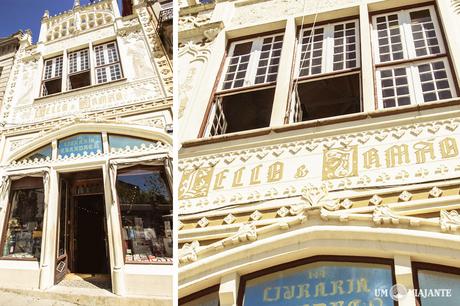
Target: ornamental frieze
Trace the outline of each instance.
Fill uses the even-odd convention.
[[[301,195],[303,187],[309,184],[316,186],[323,186],[331,191],[359,188],[412,184],[458,177],[460,173],[459,149],[460,143],[460,129],[457,129],[458,123],[457,119],[406,126],[392,129],[379,130],[306,141],[300,141],[204,156],[185,158],[178,164],[182,175],[179,188],[180,208],[185,211],[207,209],[228,204],[240,204],[284,197]],[[403,201],[410,195],[405,194]]]
[[[14,108],[14,112],[10,114],[9,122],[16,123],[27,123],[76,114],[83,112],[128,105],[140,102],[147,101],[157,100],[162,97],[157,78],[148,78],[142,80],[130,82],[124,82],[109,86],[97,87],[88,91],[75,94],[69,94],[46,98],[37,101],[32,105],[27,105]]]

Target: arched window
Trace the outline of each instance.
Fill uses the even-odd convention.
[[[139,138],[128,136],[123,135],[109,134],[108,139],[109,139],[109,143],[111,150],[123,149],[127,147],[133,148],[133,147],[137,146],[138,148],[142,146],[143,145],[148,146],[156,143],[155,141]]]

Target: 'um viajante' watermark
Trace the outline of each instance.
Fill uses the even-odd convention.
[[[449,298],[453,296],[452,289],[442,288],[418,289],[407,289],[404,285],[400,284],[396,284],[389,289],[383,288],[379,288],[374,290],[375,297],[391,297],[395,301],[401,301],[407,297],[408,295],[416,297],[425,298]]]

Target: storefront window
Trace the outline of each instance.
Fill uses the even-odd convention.
[[[155,142],[153,141],[140,138],[118,135],[114,135],[110,134],[108,138],[109,138],[109,144],[111,149],[123,149],[127,147],[128,147],[132,148],[136,146],[139,148],[143,145],[148,146],[151,144],[155,144]]]
[[[6,235],[4,236],[2,254],[3,258],[28,259],[34,258],[39,259],[41,247],[44,206],[44,199],[43,178],[23,178],[12,183],[9,209],[7,217],[7,226]]]
[[[164,171],[160,168],[146,167],[131,167],[131,168],[119,170],[117,178],[117,189],[121,213],[122,225],[122,232],[124,243],[125,255],[126,262],[143,263],[172,263],[172,201],[170,191],[166,180]]]
[[[316,262],[277,272],[272,273],[246,281],[243,306],[278,305],[288,306],[309,305],[378,305],[393,306],[394,303],[390,296],[379,296],[379,289],[388,290],[392,287],[393,283],[391,266],[382,264],[372,264],[341,262]]]
[[[460,299],[460,275],[424,270],[418,270],[418,280],[420,291],[420,300],[422,306],[437,306],[441,305],[446,306],[458,306]]]
[[[48,156],[51,160],[52,156],[52,148],[50,144],[39,149],[21,159],[24,160],[33,160],[38,159],[38,160],[42,159],[46,159]]]
[[[102,152],[103,150],[102,139],[101,134],[79,134],[63,139],[59,140],[58,145],[58,155],[64,156],[77,155],[85,155],[93,153]]]

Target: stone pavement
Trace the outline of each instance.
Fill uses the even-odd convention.
[[[0,288],[0,306],[97,306],[171,306],[172,302],[170,298],[164,297],[142,297],[138,296],[126,297],[121,297],[114,294],[110,291],[110,285],[107,285],[107,280],[102,276],[81,275],[69,274],[61,283],[47,290],[34,290],[14,289]]]

